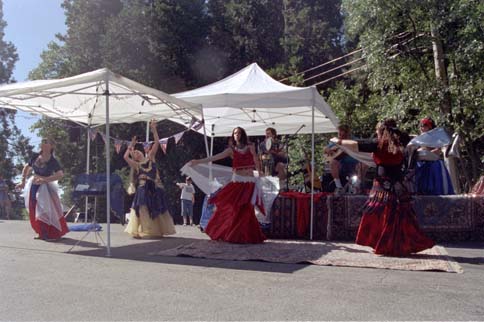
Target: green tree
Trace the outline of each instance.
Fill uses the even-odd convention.
[[[235,1],[209,0],[208,5],[208,10],[211,20],[210,44],[219,55],[219,65],[214,67],[219,69],[224,76],[240,69],[253,62],[257,62],[264,68],[273,67],[282,62],[283,52],[280,42],[283,32],[282,0],[243,0]]]
[[[82,73],[87,72],[104,67],[102,50],[104,47],[105,35],[111,20],[119,14],[123,7],[123,1],[119,0],[91,1],[86,1],[64,0],[63,6],[66,16],[66,23],[68,30],[65,36],[59,35],[58,37],[65,45],[69,61],[69,76]]]
[[[340,11],[341,0],[283,0],[284,31],[282,42],[285,55],[284,60],[285,63],[292,63],[301,71],[321,64],[325,62],[341,56],[343,51],[343,34],[342,30],[343,22],[343,18]]]
[[[371,104],[378,111],[379,117],[390,116],[396,117],[407,129],[416,131],[417,117],[432,116],[441,125],[460,134],[464,139],[462,166],[467,184],[471,184],[483,171],[482,157],[483,151],[484,116],[481,112],[483,99],[482,89],[483,79],[483,67],[481,63],[483,56],[484,40],[483,27],[484,5],[478,1],[456,0],[436,1],[438,0],[397,2],[385,0],[365,0],[357,1],[343,0],[343,9],[346,16],[345,23],[347,38],[356,41],[363,49],[367,66],[365,84],[370,92],[366,105]]]
[[[150,47],[157,60],[158,66],[164,66],[164,70],[160,74],[160,83],[165,84],[161,88],[166,91],[170,92],[181,91],[189,87],[200,85],[199,79],[205,79],[207,71],[207,57],[204,51],[206,46],[208,30],[208,21],[206,13],[206,5],[204,0],[162,0],[154,1]]]
[[[0,177],[4,178],[12,188],[14,179],[19,173],[21,166],[17,157],[30,149],[29,141],[26,137],[22,135],[19,129],[16,125],[15,119],[16,111],[0,107]],[[5,84],[14,82],[13,75],[13,71],[15,64],[18,60],[18,56],[16,48],[13,43],[4,40],[6,23],[3,18],[3,2],[0,0],[0,84]]]

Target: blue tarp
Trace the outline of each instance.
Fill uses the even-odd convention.
[[[72,231],[100,231],[102,230],[102,226],[98,224],[94,224],[91,223],[87,224],[82,224],[68,225],[69,230]]]

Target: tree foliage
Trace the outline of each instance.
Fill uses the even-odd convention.
[[[16,111],[0,107],[0,177],[6,180],[12,188],[15,176],[19,173],[20,167],[16,161],[16,156],[23,153],[27,152],[30,148],[28,139],[22,135],[15,123],[15,119]],[[13,43],[4,40],[5,35],[4,30],[7,25],[3,18],[3,2],[0,0],[0,84],[4,84],[11,83],[15,81],[12,76],[15,64],[18,60],[18,56],[16,48]]]
[[[284,30],[282,41],[285,55],[284,62],[296,61],[298,70],[304,70],[318,65],[324,62],[341,56],[343,48],[342,17],[340,13],[340,0],[283,0]]]
[[[397,118],[405,129],[415,133],[417,129],[418,119],[425,116],[432,116],[439,125],[446,127],[451,132],[459,133],[464,139],[462,164],[468,184],[477,179],[483,171],[482,157],[483,153],[484,114],[481,112],[483,107],[483,67],[481,63],[483,56],[484,41],[483,26],[484,6],[480,1],[457,0],[438,0],[397,2],[385,0],[365,0],[357,1],[343,0],[347,38],[356,42],[363,48],[366,65],[364,76],[359,79],[355,77],[346,81],[346,89],[356,86],[368,89],[360,96],[364,103],[355,110],[362,116],[368,111],[377,111],[377,118],[391,116]],[[335,90],[336,96],[334,102],[342,93],[341,88]],[[342,102],[342,109],[352,108],[346,102]]]
[[[210,38],[210,45],[225,54],[226,60],[221,62],[221,66],[225,66],[233,70],[238,70],[253,62],[257,62],[264,67],[271,67],[282,61],[283,55],[283,51],[280,42],[283,32],[283,17],[281,9],[282,1],[278,0],[248,0],[228,1],[214,0],[208,2],[208,7],[212,20]]]

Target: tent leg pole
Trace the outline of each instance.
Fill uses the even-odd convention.
[[[88,126],[87,131],[87,149],[86,168],[86,174],[89,175],[90,171],[90,136],[91,128],[92,127]],[[84,219],[85,224],[87,224],[88,210],[88,202],[89,198],[87,195],[85,198],[85,221]]]
[[[209,152],[207,136],[206,131],[204,115],[203,106],[202,108],[202,120],[203,124],[204,138],[205,146],[207,157],[209,156]]]
[[[110,257],[111,255],[110,217],[110,211],[111,205],[110,198],[111,194],[110,175],[110,138],[109,115],[109,77],[110,76],[106,75],[105,84],[106,82],[106,89],[105,93],[106,97],[106,140],[105,145],[106,143],[106,209],[107,231],[107,252],[106,256]]]
[[[312,128],[311,149],[311,189],[310,222],[310,240],[313,240],[313,236],[314,216],[314,186],[315,168],[314,151],[315,147],[314,120],[314,105],[313,103],[312,110]]]

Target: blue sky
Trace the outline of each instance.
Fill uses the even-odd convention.
[[[14,78],[19,82],[26,81],[28,77],[29,72],[37,66],[41,62],[40,55],[47,48],[47,44],[55,39],[55,34],[59,33],[64,34],[66,30],[64,10],[61,7],[62,0],[3,0],[3,11],[4,15],[3,19],[7,22],[4,39],[13,43],[17,49],[19,59],[16,64],[14,72]],[[34,145],[40,141],[36,135],[28,129],[38,118],[26,113],[18,112],[17,124],[21,129],[23,134],[31,138]]]

